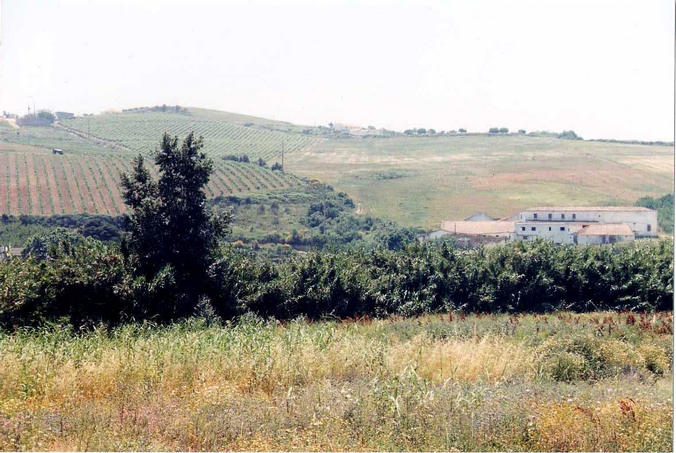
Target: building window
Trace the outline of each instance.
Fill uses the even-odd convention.
[[[561,226],[563,227],[560,227],[560,231],[565,231],[565,227]]]
[[[651,226],[649,223],[647,226],[647,231],[650,232],[651,230]]]
[[[536,231],[536,227],[531,227],[531,231]]]
[[[565,219],[565,214],[562,213],[561,215],[561,219]]]
[[[548,215],[548,219],[551,220],[552,219],[552,215],[550,212]]]
[[[552,229],[551,225],[549,228],[548,226],[548,231],[551,231]]]
[[[534,213],[533,216],[534,219],[537,219],[537,213]]]
[[[576,219],[576,215],[574,212],[572,215],[572,219],[576,220],[574,219]]]
[[[522,231],[525,231],[526,229],[523,225],[521,228]]]

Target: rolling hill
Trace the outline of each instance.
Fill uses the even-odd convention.
[[[529,205],[558,204],[601,205],[632,204],[641,196],[660,196],[673,190],[674,157],[672,147],[666,146],[572,140],[518,135],[491,136],[486,134],[416,137],[398,135],[387,137],[341,137],[285,122],[205,109],[189,108],[184,112],[132,111],[79,117],[63,121],[54,127],[23,127],[19,130],[0,121],[0,182],[0,212],[12,214],[28,213],[45,215],[66,212],[120,213],[123,208],[117,187],[119,171],[128,169],[132,158],[138,153],[146,154],[155,149],[164,131],[183,136],[191,130],[205,137],[205,151],[214,158],[217,173],[208,190],[210,196],[262,192],[305,184],[298,176],[320,180],[348,193],[358,204],[360,213],[387,217],[406,225],[434,228],[444,219],[465,217],[479,210],[497,217],[509,215]],[[253,160],[263,157],[269,164],[280,161],[284,149],[286,173],[270,171],[257,165],[227,161],[221,158],[229,154],[246,154]],[[50,148],[64,148],[64,156],[51,155]]]
[[[442,219],[464,218],[481,210],[495,217],[507,216],[531,205],[609,205],[632,204],[643,195],[659,196],[673,191],[674,156],[672,147],[666,146],[625,144],[513,135],[503,136],[473,134],[464,136],[368,138],[354,138],[323,140],[314,146],[289,155],[286,168],[299,175],[317,178],[346,192],[359,202],[360,212],[391,218],[403,224],[435,228]]]

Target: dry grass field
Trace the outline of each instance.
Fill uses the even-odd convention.
[[[581,315],[563,313],[543,315],[497,316],[434,315],[419,318],[307,323],[303,319],[285,324],[248,319],[222,327],[193,321],[166,327],[136,325],[82,332],[59,327],[0,334],[0,450],[491,450],[667,451],[672,450],[673,314],[590,313]]]
[[[290,155],[287,160],[287,168],[296,174],[319,179],[345,191],[358,201],[362,212],[378,216],[387,216],[404,224],[435,228],[444,219],[460,219],[482,210],[496,217],[510,215],[531,205],[595,205],[632,204],[642,195],[660,196],[673,190],[674,157],[672,147],[567,140],[540,137],[469,135],[450,137],[414,137],[333,139],[320,142]]]

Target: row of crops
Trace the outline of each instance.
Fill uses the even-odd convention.
[[[131,159],[128,153],[116,153],[80,155],[53,155],[49,153],[25,152],[0,152],[0,213],[15,215],[23,214],[44,215],[67,213],[96,213],[114,215],[122,213],[125,207],[120,195],[119,182],[119,173],[131,170]],[[302,181],[291,174],[269,170],[254,164],[241,163],[214,159],[215,171],[207,188],[207,196],[236,195],[251,192],[272,190],[301,185]]]
[[[75,118],[63,121],[63,125],[89,137],[113,142],[135,152],[146,153],[158,147],[160,137],[166,132],[181,137],[192,131],[204,137],[206,152],[212,155],[239,154],[246,154],[253,158],[261,157],[271,162],[280,160],[282,149],[288,154],[313,144],[318,139],[298,133],[289,133],[253,126],[244,126],[221,121],[202,119],[187,115],[163,113],[124,113],[122,114],[108,114]]]

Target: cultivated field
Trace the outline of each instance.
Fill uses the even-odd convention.
[[[4,148],[0,146],[0,212],[15,215],[23,214],[44,215],[67,213],[96,213],[114,215],[121,213],[126,209],[121,197],[120,172],[131,172],[132,156],[127,153],[98,153],[54,155],[47,150],[25,146],[18,149],[12,146]],[[239,195],[252,192],[266,191],[299,186],[306,183],[291,174],[268,170],[257,165],[214,159],[215,171],[207,188],[207,194],[211,197],[222,195]]]
[[[632,204],[643,195],[660,196],[673,191],[674,156],[672,147],[577,141],[538,137],[469,135],[452,137],[413,137],[332,139],[319,142],[311,147],[289,155],[286,168],[299,175],[317,178],[346,192],[359,202],[361,212],[391,218],[404,224],[435,228],[444,219],[460,219],[482,210],[496,217],[510,215],[531,205],[593,205]]]
[[[221,156],[227,154],[246,154],[255,159],[261,157],[273,163],[281,160],[282,149],[287,153],[292,153],[319,140],[299,133],[282,132],[264,124],[245,122],[247,126],[213,118],[219,118],[212,116],[203,117],[198,109],[191,115],[171,113],[132,113],[108,114],[70,119],[62,122],[64,126],[88,137],[115,144],[125,149],[135,152],[147,153],[157,147],[161,136],[166,132],[183,137],[191,131],[205,138],[205,151],[214,156]]]
[[[287,325],[250,319],[223,328],[192,322],[163,327],[129,325],[108,331],[76,332],[63,328],[0,334],[0,449],[5,450],[227,450],[530,450],[670,451],[672,447],[673,314],[592,313],[581,315],[561,313],[544,315],[500,316],[435,315],[421,318],[308,323],[300,319]]]

